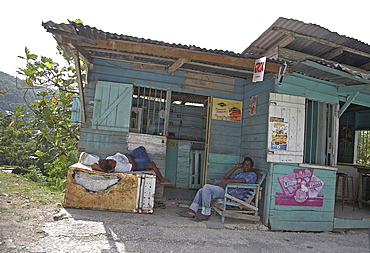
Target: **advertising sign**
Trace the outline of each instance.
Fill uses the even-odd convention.
[[[213,102],[212,115],[212,119],[224,120],[229,121],[234,121],[241,122],[242,118],[242,102],[229,100],[213,98]]]
[[[284,192],[276,192],[275,205],[292,205],[315,206],[322,206],[324,198],[324,196],[319,194],[322,189],[324,185],[324,182],[314,175],[314,169],[294,169],[294,173],[283,175],[278,177],[278,180],[283,191]]]
[[[264,74],[266,61],[266,57],[261,57],[263,58],[260,58],[255,61],[254,70],[253,79],[252,81],[254,82],[263,81]]]
[[[271,134],[271,138],[270,149],[283,150],[287,150],[288,130],[288,122],[283,122],[284,120],[283,118],[271,117],[270,118],[270,124],[272,124],[271,129],[272,130]]]

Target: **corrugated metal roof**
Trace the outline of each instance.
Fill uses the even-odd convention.
[[[243,59],[254,60],[263,56],[268,56],[268,63],[274,64],[276,70],[282,63],[287,61],[294,71],[313,77],[343,85],[353,85],[370,83],[370,72],[366,71],[370,69],[370,46],[355,39],[343,36],[315,24],[309,24],[293,19],[280,18],[248,47],[241,55],[230,51],[212,50],[189,45],[173,44],[161,41],[139,38],[131,36],[105,32],[96,28],[73,22],[66,24],[57,24],[51,21],[43,23],[44,28],[53,34],[67,55],[72,56],[72,50],[77,49],[88,61],[95,57],[158,65],[169,67],[181,58],[168,54],[155,51],[150,53],[134,49],[129,50],[126,46],[118,49],[107,44],[97,47],[97,40],[104,41],[111,43],[118,42],[137,43],[138,46],[143,45],[147,47],[154,45],[170,49],[187,50],[185,57],[191,59],[181,64],[180,69],[194,70],[246,79],[251,78],[253,71],[253,66],[238,65],[233,61]],[[67,38],[86,43],[75,46],[70,43],[64,43],[62,38]],[[338,68],[350,75],[346,76],[329,70],[341,64],[345,67]],[[191,55],[201,51],[208,55],[204,58],[192,58]],[[286,53],[285,57],[275,56],[276,48],[280,50],[284,49]],[[217,56],[214,61],[205,59],[212,54]],[[292,54],[296,54],[294,60],[287,58]],[[228,61],[218,61],[216,60],[230,57]],[[327,64],[324,59],[336,64]],[[313,62],[319,64],[314,66],[308,62]],[[363,72],[360,76],[357,72]]]
[[[309,24],[293,19],[279,18],[270,27],[247,48],[242,52],[248,55],[253,55],[257,57],[263,56],[271,50],[277,47],[288,49],[292,52],[298,52],[324,59],[330,60],[337,63],[361,69],[365,71],[370,70],[370,45],[353,38],[344,36],[315,24]],[[279,57],[280,60],[290,60]],[[338,53],[340,49],[344,50],[340,53]],[[292,40],[287,40],[289,38]]]
[[[254,61],[256,57],[245,54],[240,54],[229,51],[217,50],[212,50],[189,45],[173,44],[155,40],[141,38],[125,35],[121,35],[114,33],[105,32],[96,28],[73,22],[66,24],[58,24],[51,21],[43,23],[44,28],[53,33],[55,38],[69,57],[71,57],[73,48],[70,44],[63,43],[63,36],[75,39],[89,43],[94,43],[94,40],[113,41],[122,41],[169,47],[177,49],[183,49],[195,52],[203,52],[228,57],[252,60]],[[144,63],[163,65],[169,67],[179,58],[164,55],[143,53],[138,51],[130,51],[84,46],[81,47],[83,49],[76,47],[79,52],[85,51],[85,57],[97,57],[120,60],[126,60]],[[209,61],[201,61],[192,59],[181,66],[182,69],[189,69],[201,71],[206,71],[212,73],[240,78],[250,78],[253,72],[253,68],[242,67],[234,64],[231,60],[229,64],[222,64]],[[281,65],[283,63],[275,60],[268,60],[268,62]]]

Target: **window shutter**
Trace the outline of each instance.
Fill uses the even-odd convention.
[[[304,139],[305,113],[305,98],[297,96],[282,94],[270,93],[269,106],[269,112],[268,143],[267,161],[270,162],[299,163],[303,163]]]
[[[96,86],[92,124],[92,128],[102,130],[125,131],[129,131],[130,114],[131,110],[132,98],[133,86],[129,84],[116,83],[108,82],[99,82]]]
[[[71,124],[81,124],[82,113],[81,110],[81,105],[79,97],[79,95],[74,95],[72,98],[72,102],[71,119]]]

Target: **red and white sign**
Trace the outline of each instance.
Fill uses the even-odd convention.
[[[264,74],[266,61],[266,57],[262,57],[262,58],[256,60],[255,63],[254,67],[253,82],[263,81]]]

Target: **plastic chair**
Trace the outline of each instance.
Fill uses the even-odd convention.
[[[223,199],[214,199],[212,203],[212,209],[216,212],[221,215],[221,222],[224,223],[226,217],[255,221],[255,222],[260,220],[258,204],[259,200],[261,196],[262,187],[261,186],[267,175],[268,172],[256,169],[252,171],[257,174],[257,180],[255,184],[249,184],[233,183],[227,185],[225,191],[226,193]],[[242,199],[239,199],[227,194],[229,188],[244,188],[248,189],[245,195]]]

